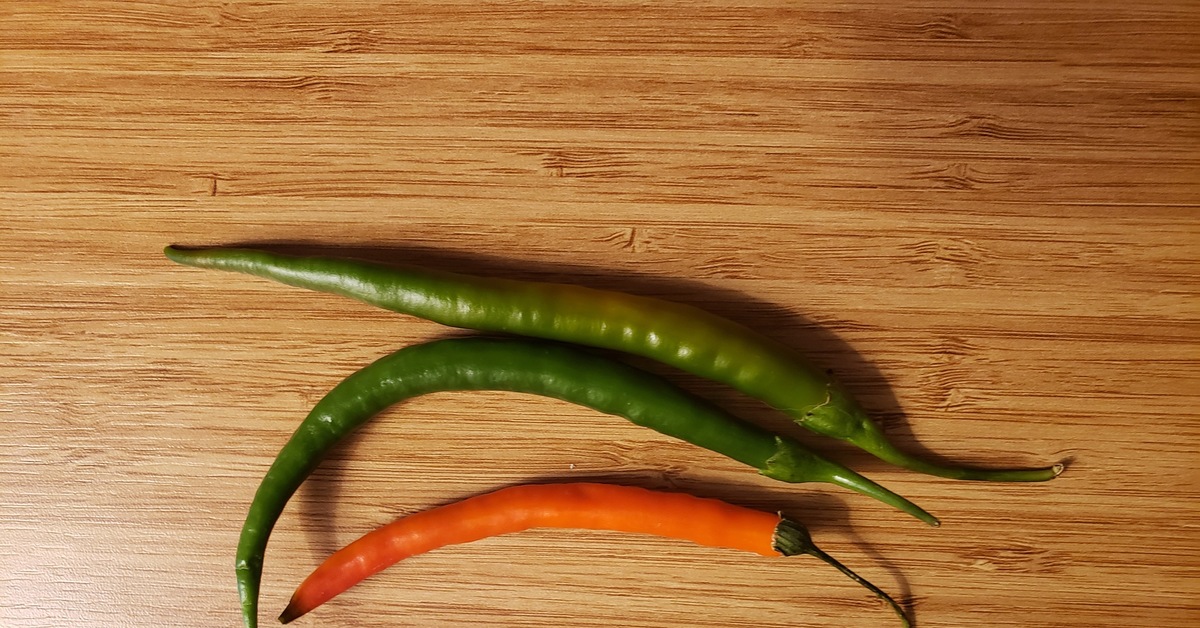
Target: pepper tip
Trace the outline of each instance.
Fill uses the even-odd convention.
[[[288,624],[306,613],[306,611],[302,611],[296,608],[295,603],[289,603],[289,604],[278,617],[278,621],[282,624]]]
[[[164,247],[163,250],[163,254],[169,259],[173,261],[177,261],[181,251],[176,245],[171,244]]]

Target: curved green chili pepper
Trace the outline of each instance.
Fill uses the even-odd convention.
[[[767,477],[788,482],[826,482],[863,493],[936,526],[938,520],[914,504],[840,464],[825,459],[793,440],[777,436],[734,417],[716,406],[681,389],[661,377],[626,364],[566,345],[530,340],[475,337],[443,340],[407,347],[381,359],[348,377],[318,402],[281,451],[261,483],[244,524],[237,552],[236,570],[246,625],[256,624],[258,591],[266,545],[270,532],[291,496],[335,444],[380,411],[404,399],[439,391],[472,390],[496,390],[531,393],[564,400],[627,419],[636,424],[704,447],[756,468]]]
[[[457,327],[546,338],[638,354],[731,386],[789,414],[797,423],[819,434],[846,441],[886,461],[916,471],[951,479],[1005,481],[1046,481],[1062,472],[1063,465],[1031,469],[982,469],[947,466],[926,461],[900,450],[832,378],[804,362],[794,351],[742,325],[691,306],[650,298],[571,285],[479,277],[414,267],[391,267],[359,261],[318,257],[298,257],[248,249],[222,248],[190,251],[167,246],[165,256],[181,264],[246,273],[271,279],[290,285],[343,295],[391,310]]]

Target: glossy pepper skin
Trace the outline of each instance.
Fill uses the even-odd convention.
[[[911,470],[951,479],[1005,481],[1045,481],[1058,476],[1063,465],[1031,469],[986,469],[946,466],[915,457],[894,446],[875,422],[825,373],[812,367],[791,349],[745,326],[688,305],[651,298],[572,285],[480,277],[415,267],[394,267],[347,259],[292,256],[251,249],[221,248],[194,250],[166,247],[165,256],[180,264],[252,274],[294,286],[342,295],[388,309],[456,327],[544,338],[621,351],[640,355],[731,386],[790,415],[799,424],[819,434],[846,441],[886,461]]]
[[[636,424],[704,447],[759,469],[763,475],[786,482],[827,482],[866,494],[936,526],[937,520],[914,504],[845,467],[815,454],[796,441],[779,437],[734,417],[716,406],[681,389],[662,378],[632,366],[567,345],[529,339],[470,337],[436,341],[402,348],[349,376],[318,402],[279,453],[259,487],[244,524],[236,556],[236,571],[246,625],[255,625],[263,559],[269,535],[289,499],[334,445],[381,411],[402,400],[438,391],[493,390],[530,393],[564,400],[627,419]]]
[[[296,590],[279,620],[286,624],[307,613],[370,576],[399,561],[446,546],[540,527],[603,530],[654,535],[691,541],[704,546],[734,549],[770,557],[810,554],[831,565],[885,600],[907,628],[911,623],[903,610],[891,597],[818,548],[802,525],[776,514],[740,507],[718,500],[617,485],[594,483],[564,483],[513,486],[404,517],[373,531],[330,556]]]

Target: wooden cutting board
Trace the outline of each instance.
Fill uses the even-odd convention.
[[[1200,10],[1191,2],[500,2],[4,2],[0,8],[0,626],[238,626],[232,558],[246,507],[274,454],[317,399],[353,371],[401,346],[463,332],[341,299],[247,277],[174,266],[161,255],[162,246],[247,244],[616,289],[691,303],[757,328],[835,372],[904,448],[953,462],[1001,466],[1070,462],[1062,478],[1038,486],[964,483],[915,475],[805,432],[774,410],[729,389],[662,367],[657,371],[753,422],[800,439],[932,510],[945,524],[934,530],[862,496],[824,486],[778,484],[718,455],[567,403],[512,393],[435,393],[389,409],[334,452],[287,507],[267,553],[261,615],[268,626],[298,582],[332,550],[401,515],[523,481],[595,480],[688,492],[788,514],[810,525],[817,543],[905,602],[920,627],[1200,626],[1200,410],[1200,213]],[[813,559],[773,560],[643,536],[544,530],[445,549],[397,565],[300,620],[297,626],[576,626],[833,627],[898,625],[871,595]]]

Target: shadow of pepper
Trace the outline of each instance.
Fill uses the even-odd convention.
[[[333,449],[301,486],[297,496],[290,503],[296,503],[298,513],[308,545],[318,561],[340,549],[341,545],[337,533],[339,526],[336,515],[343,491],[343,477],[346,473],[345,461],[353,457],[353,452],[365,435],[362,430],[358,430],[336,445]]]

